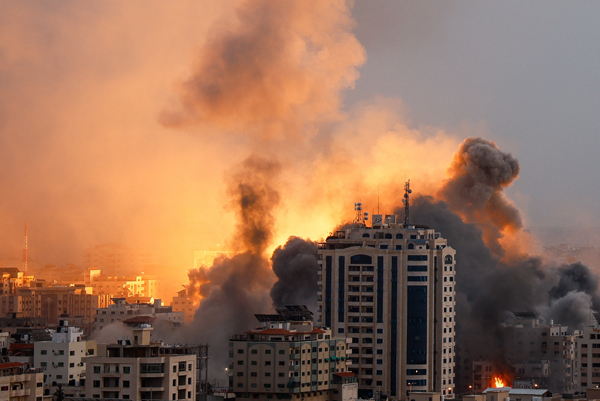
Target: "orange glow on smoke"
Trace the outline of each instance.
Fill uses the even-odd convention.
[[[506,384],[503,379],[499,377],[495,377],[494,380],[494,385],[496,388],[500,388],[505,387]]]

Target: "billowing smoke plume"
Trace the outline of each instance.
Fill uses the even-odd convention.
[[[167,125],[180,125],[193,122],[207,122],[212,125],[230,130],[243,130],[244,134],[256,134],[262,137],[295,136],[300,126],[337,115],[340,104],[341,89],[351,88],[358,77],[357,67],[365,61],[364,50],[350,30],[355,25],[345,0],[288,2],[264,0],[239,1],[234,19],[220,22],[201,49],[196,66],[191,76],[181,87],[182,112],[164,112],[162,122]]]
[[[278,163],[251,155],[230,178],[228,193],[232,201],[231,206],[236,209],[237,221],[236,231],[231,246],[242,252],[230,258],[217,259],[212,267],[202,267],[189,273],[191,296],[201,296],[201,304],[196,312],[194,321],[179,341],[208,343],[210,347],[211,361],[212,366],[223,371],[228,353],[227,348],[229,338],[234,334],[242,333],[256,326],[254,314],[270,310],[269,290],[275,280],[268,260],[265,254],[267,247],[272,240],[274,221],[273,211],[279,202],[279,194],[274,188],[280,168]]]
[[[510,249],[503,248],[502,236],[516,236],[522,224],[518,210],[505,199],[503,191],[517,176],[519,169],[517,160],[502,151],[492,142],[478,138],[469,138],[463,142],[453,160],[450,171],[453,175],[445,181],[437,193],[444,201],[425,196],[416,197],[412,202],[411,221],[420,224],[426,224],[440,232],[457,252],[456,285],[457,343],[458,368],[469,367],[473,359],[490,359],[499,365],[508,365],[503,355],[505,331],[501,330],[501,323],[506,322],[517,312],[533,312],[547,323],[550,319],[576,330],[589,323],[590,308],[599,309],[598,279],[587,267],[579,263],[560,266],[520,252],[508,258],[503,257]]]
[[[480,138],[468,138],[460,145],[459,149],[455,154],[449,169],[450,178],[446,180],[438,192],[438,197],[447,201],[451,206],[453,211],[459,214],[468,222],[476,222],[483,229],[486,242],[493,252],[502,256],[503,252],[502,246],[498,243],[504,232],[514,233],[522,227],[521,217],[518,209],[507,200],[503,193],[503,189],[511,184],[518,176],[520,167],[518,161],[509,154],[501,151],[494,142]]]
[[[273,286],[270,293],[274,307],[281,307],[288,305],[302,304],[307,306],[312,312],[316,312],[317,302],[317,273],[318,267],[317,256],[317,244],[313,242],[296,237],[290,237],[284,246],[279,246],[274,252],[272,258],[272,263],[273,271],[279,280]]]

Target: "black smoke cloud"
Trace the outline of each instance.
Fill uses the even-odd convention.
[[[273,271],[279,280],[273,286],[270,293],[274,306],[280,308],[286,305],[294,305],[298,304],[305,305],[313,312],[316,312],[317,304],[317,274],[318,268],[317,255],[317,244],[308,240],[297,237],[290,237],[284,246],[279,246],[274,252],[272,258],[272,263]]]
[[[254,314],[272,309],[269,294],[274,278],[269,261],[265,256],[266,248],[272,240],[275,219],[273,213],[280,200],[279,194],[275,188],[280,170],[280,166],[277,162],[251,155],[228,178],[228,191],[231,201],[230,206],[236,211],[237,223],[231,246],[240,253],[230,258],[224,257],[216,260],[212,267],[203,267],[192,270],[188,274],[190,281],[188,292],[191,297],[203,297],[195,316],[194,321],[179,333],[161,334],[172,341],[194,343],[208,343],[211,357],[211,366],[217,377],[224,372],[227,362],[228,342],[232,335],[242,333],[257,326]]]
[[[506,199],[502,189],[508,186],[518,177],[520,169],[519,163],[511,154],[501,151],[494,142],[481,138],[467,138],[463,142],[454,156],[448,170],[450,178],[446,180],[438,191],[437,197],[448,202],[454,212],[458,213],[468,222],[476,222],[483,231],[486,242],[492,251],[500,256],[504,256],[504,251],[498,241],[502,236],[502,232],[507,231],[512,233],[522,228],[522,222],[519,210]]]
[[[528,255],[506,261],[501,258],[485,244],[483,231],[476,223],[466,223],[452,211],[449,204],[426,196],[420,196],[412,201],[411,220],[418,224],[426,224],[438,231],[456,251],[456,311],[457,321],[456,332],[458,368],[461,360],[467,368],[472,360],[485,359],[492,360],[500,365],[508,364],[503,355],[505,340],[501,324],[513,317],[513,312],[534,312],[546,323],[551,319],[572,329],[581,328],[588,323],[590,307],[596,309],[600,307],[598,292],[598,278],[585,266],[579,263],[558,266]]]

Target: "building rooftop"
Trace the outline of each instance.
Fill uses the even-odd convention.
[[[508,391],[510,395],[526,395],[543,396],[550,392],[546,389],[524,389],[507,387],[495,388],[491,387],[483,391],[483,395],[489,392]]]

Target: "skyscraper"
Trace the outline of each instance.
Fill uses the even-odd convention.
[[[319,244],[318,323],[331,327],[333,334],[352,338],[349,370],[358,375],[361,395],[377,389],[393,399],[403,398],[407,391],[436,391],[452,395],[454,387],[455,347],[455,250],[447,245],[447,241],[431,228],[421,225],[395,224],[396,216],[374,215],[372,227],[366,226],[364,217],[358,218],[353,227],[337,232]]]

